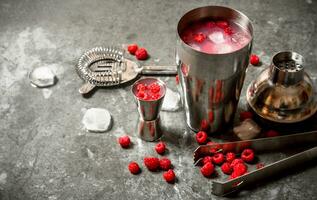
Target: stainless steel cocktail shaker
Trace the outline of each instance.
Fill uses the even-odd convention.
[[[217,6],[207,6],[192,10],[185,14],[180,20],[177,27],[178,35],[176,51],[176,62],[182,90],[182,99],[185,109],[187,125],[194,131],[199,131],[202,121],[208,122],[210,132],[214,132],[224,127],[232,121],[237,105],[245,76],[245,72],[249,62],[249,57],[252,45],[253,29],[250,21],[245,15],[240,12],[230,8]],[[216,20],[223,20],[232,21],[239,25],[250,33],[251,39],[248,44],[236,51],[222,54],[208,54],[196,50],[182,41],[181,36],[182,31],[191,23],[205,18],[212,18]]]

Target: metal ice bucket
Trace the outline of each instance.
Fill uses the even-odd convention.
[[[232,122],[239,98],[245,76],[245,72],[249,62],[249,57],[252,47],[253,29],[250,20],[242,13],[236,10],[230,8],[217,6],[208,6],[194,9],[185,14],[179,21],[177,29],[178,33],[177,37],[176,56],[176,62],[182,90],[182,101],[185,109],[187,125],[194,131],[198,132],[201,128],[201,124],[205,123],[209,124],[208,131],[212,133],[217,131],[225,127]],[[233,52],[222,54],[209,54],[195,50],[181,39],[181,33],[187,25],[205,18],[212,18],[216,20],[225,20],[232,21],[249,31],[251,38],[250,42],[240,49]]]

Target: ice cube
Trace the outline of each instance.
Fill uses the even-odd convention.
[[[175,111],[179,109],[180,107],[180,97],[179,93],[175,92],[168,88],[167,88],[166,92],[162,106],[162,110],[165,111]]]
[[[220,44],[222,45],[218,45],[217,48],[217,52],[220,53],[228,53],[232,51],[233,49],[233,47],[228,44]]]
[[[82,122],[87,130],[93,132],[103,132],[107,131],[111,128],[112,122],[112,118],[110,113],[108,110],[101,108],[91,108],[86,111],[82,120]]]
[[[223,33],[220,31],[215,31],[217,32],[212,32],[212,33],[208,35],[208,37],[213,43],[218,44],[225,42],[225,39]]]
[[[251,119],[245,119],[240,125],[233,128],[233,132],[242,140],[247,140],[252,139],[258,136],[261,131],[261,128]]]
[[[30,72],[29,77],[31,84],[36,87],[48,87],[54,85],[56,81],[55,79],[56,79],[55,75],[50,68],[46,67],[37,67]]]

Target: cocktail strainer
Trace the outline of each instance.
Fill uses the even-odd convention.
[[[85,82],[79,90],[80,94],[85,94],[91,91],[96,86],[102,87],[106,87],[115,86],[126,83],[138,77],[138,75],[177,75],[176,66],[145,66],[141,67],[138,63],[124,57],[124,50],[119,47],[97,47],[90,50],[85,53],[80,57],[76,70],[78,74]]]

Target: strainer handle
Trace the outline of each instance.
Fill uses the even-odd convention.
[[[176,66],[143,66],[143,68],[141,72],[142,75],[151,75],[168,76],[173,76],[177,75],[177,71]]]

